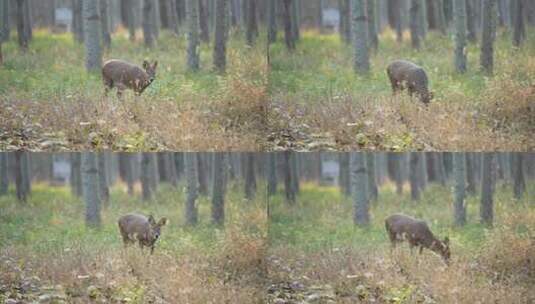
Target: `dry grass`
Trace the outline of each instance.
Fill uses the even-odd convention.
[[[272,258],[270,273],[274,282],[291,282],[295,285],[301,284],[305,294],[317,293],[338,303],[496,303],[532,303],[535,299],[535,292],[532,287],[535,282],[535,240],[532,229],[533,215],[508,215],[504,220],[505,225],[492,231],[483,247],[475,252],[454,246],[451,266],[447,267],[440,258],[426,251],[421,255],[411,255],[405,245],[390,255],[388,245],[371,251],[355,248],[333,248],[318,252],[302,252],[290,251],[283,248],[271,250]]]
[[[466,102],[466,97],[455,93],[431,104],[427,107],[407,96],[383,97],[364,96],[360,97],[342,96],[322,102],[280,102],[274,106],[270,117],[273,149],[288,148],[299,150],[313,150],[324,147],[342,150],[353,150],[357,149],[380,150],[469,151],[530,151],[535,149],[535,139],[532,135],[535,130],[535,87],[524,87],[513,82],[497,79],[491,83],[483,96],[477,100]],[[282,140],[287,136],[292,140]]]

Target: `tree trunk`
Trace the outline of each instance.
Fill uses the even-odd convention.
[[[516,200],[521,200],[526,190],[526,186],[524,174],[524,168],[525,164],[524,159],[524,153],[513,153],[511,159],[512,164],[511,169],[511,173],[513,181],[514,196]]]
[[[351,179],[352,197],[354,209],[354,213],[353,220],[355,225],[364,226],[369,225],[369,205],[367,193],[367,185],[368,181],[367,174],[367,170],[365,164],[365,158],[364,153],[358,152],[352,152],[350,156]]]
[[[225,195],[225,169],[226,171],[225,153],[218,152],[213,154],[213,177],[212,200],[212,208],[211,212],[212,218],[212,222],[217,225],[224,225],[225,207],[224,201]]]
[[[420,16],[420,11],[421,9],[420,4],[421,0],[411,0],[410,13],[410,29],[412,46],[414,49],[419,50],[421,46],[420,40],[422,31],[420,21],[421,21]]]
[[[208,23],[209,16],[208,15],[208,10],[206,6],[205,0],[198,0],[199,10],[199,19],[200,33],[200,37],[201,41],[205,43],[209,43],[210,41],[210,33]]]
[[[401,1],[399,0],[388,0],[388,14],[389,24],[392,29],[396,31],[397,41],[401,43],[403,39],[402,25],[401,12]]]
[[[365,0],[355,0],[353,4],[353,26],[355,34],[354,49],[354,69],[357,74],[366,75],[369,73],[370,67],[368,49],[367,38],[368,32],[367,28],[366,5]]]
[[[87,227],[100,227],[101,223],[101,213],[100,215],[101,202],[99,197],[98,180],[97,158],[95,153],[89,152],[84,152],[82,155],[82,180],[83,196],[86,206],[86,210],[85,217]]]
[[[129,34],[129,37],[130,41],[134,42],[136,38],[137,15],[136,10],[137,4],[137,0],[122,0],[121,4],[125,6],[125,10],[127,14],[127,22]]]
[[[267,188],[268,196],[272,196],[276,194],[277,192],[277,154],[275,153],[268,153],[267,158],[268,156],[268,178],[267,176],[268,181]]]
[[[419,201],[420,199],[420,189],[421,191],[420,178],[421,170],[419,166],[420,162],[420,156],[418,152],[411,152],[410,155],[410,166],[409,179],[411,191],[411,197],[413,201]]]
[[[155,4],[154,0],[144,0],[143,9],[143,28],[144,42],[146,47],[151,48],[155,47],[155,34],[153,31],[156,26],[153,22],[154,22],[154,14]]]
[[[24,188],[23,181],[23,176],[22,159],[24,156],[24,152],[20,151],[15,151],[14,154],[15,158],[14,165],[15,181],[16,191],[16,195],[19,202],[21,202],[26,203],[27,201],[26,193]]]
[[[82,196],[81,170],[81,153],[71,153],[70,155],[71,171],[70,178],[71,194],[78,197]]]
[[[467,26],[467,40],[473,43],[477,42],[477,31],[476,22],[477,24],[476,7],[475,9],[476,1],[474,0],[465,0],[466,4]]]
[[[268,0],[269,9],[268,14],[268,43],[271,44],[276,42],[277,38],[277,4],[278,0]]]
[[[494,58],[494,43],[496,35],[496,21],[497,17],[496,8],[496,0],[487,0],[483,2],[482,14],[483,16],[482,27],[483,31],[482,34],[481,51],[480,60],[481,66],[484,72],[490,75],[493,74]]]
[[[100,0],[99,3],[100,6],[101,24],[102,37],[103,45],[105,49],[109,49],[111,46],[110,22],[110,6],[109,0]]]
[[[418,167],[420,171],[419,178],[419,187],[423,192],[426,189],[428,180],[427,174],[427,170],[426,153],[424,152],[420,152],[419,158],[419,162]]]
[[[376,27],[377,22],[376,20],[378,17],[376,10],[376,7],[373,2],[378,0],[367,0],[367,14],[368,22],[367,26],[368,30],[368,40],[371,51],[372,49],[375,53],[378,49],[378,45],[379,43],[377,29],[377,25]]]
[[[196,204],[196,200],[198,197],[198,188],[197,165],[197,157],[196,153],[185,153],[184,156],[185,171],[187,182],[186,193],[185,216],[185,220],[188,225],[193,225],[197,224],[198,218],[198,213]]]
[[[176,0],[166,0],[166,7],[168,19],[169,24],[168,25],[171,31],[177,36],[179,36],[179,21],[177,13],[177,4]]]
[[[349,167],[350,163],[350,158],[349,153],[340,153],[339,156],[339,182],[342,193],[347,197],[349,197],[351,193],[350,180],[350,171]]]
[[[199,45],[199,21],[198,4],[197,0],[186,0],[187,2],[186,6],[187,12],[186,14],[188,27],[188,38],[187,59],[188,69],[191,71],[195,71],[199,70],[200,66],[200,62],[198,49]]]
[[[465,175],[466,168],[465,153],[454,153],[453,158],[454,176],[454,191],[455,195],[454,200],[454,217],[455,225],[460,226],[464,226],[466,222],[465,187]]]
[[[197,159],[197,165],[198,187],[198,191],[200,195],[207,195],[208,193],[208,179],[206,167],[206,160],[203,154],[201,153],[196,153]]]
[[[436,181],[440,183],[440,185],[445,186],[446,184],[446,177],[444,165],[444,160],[443,153],[441,152],[436,152],[434,156],[434,165],[435,169],[434,169],[436,176]]]
[[[511,8],[511,14],[513,29],[513,46],[520,47],[522,43],[526,37],[526,31],[525,27],[524,14],[525,6],[523,0],[510,0]]]
[[[434,7],[435,21],[436,19],[437,25],[436,23],[437,28],[440,32],[441,33],[445,35],[447,26],[446,21],[444,9],[444,4],[443,0],[436,0]]]
[[[295,40],[293,36],[292,27],[291,9],[293,0],[283,0],[283,17],[285,36],[285,42],[288,50],[292,51],[295,50],[296,45],[295,44]]]
[[[8,153],[6,152],[1,152],[0,155],[0,196],[7,195],[9,186],[8,171]]]
[[[339,0],[340,16],[340,23],[339,28],[341,38],[344,43],[350,44],[352,40],[352,34],[351,36],[352,31],[351,27],[352,21],[351,22],[352,9],[351,0]]]
[[[153,188],[151,180],[154,178],[153,173],[151,169],[152,155],[149,153],[142,153],[141,166],[141,175],[142,197],[143,201],[148,201],[152,199],[153,195]]]
[[[107,165],[106,155],[103,153],[97,153],[98,169],[98,179],[99,185],[98,183],[99,192],[100,196],[99,197],[100,201],[104,204],[105,208],[108,205],[110,196],[109,187],[109,180],[107,175],[107,171],[108,163]]]
[[[24,9],[26,4],[24,3],[29,0],[16,0],[17,7],[16,8],[16,20],[17,26],[18,42],[20,50],[24,52],[28,51],[29,41],[29,37],[27,36],[28,32],[26,28],[29,24],[26,24],[25,11]]]
[[[299,41],[300,39],[300,28],[301,22],[300,18],[301,8],[301,1],[299,0],[293,0],[292,3],[292,37],[293,35],[295,41]]]
[[[282,170],[284,177],[284,182],[286,199],[289,204],[295,204],[296,199],[296,195],[292,180],[294,177],[292,176],[291,159],[291,153],[294,153],[289,151],[286,151],[282,153]]]
[[[425,0],[419,0],[420,7],[419,12],[419,17],[418,15],[420,27],[420,35],[422,39],[425,39],[427,35],[429,24],[428,26],[427,6],[427,1]]]
[[[467,69],[466,43],[466,37],[467,27],[466,22],[467,18],[466,11],[466,0],[454,0],[455,31],[455,68],[458,73],[465,73]]]
[[[0,2],[0,45],[2,41],[3,42],[6,42],[10,40],[10,30],[11,32],[10,22],[9,17],[10,19],[10,1],[6,0]]]
[[[24,190],[26,196],[28,196],[31,192],[31,188],[32,174],[30,160],[30,155],[28,152],[24,152],[22,156],[21,162],[22,168],[22,178],[23,192]]]
[[[475,171],[474,156],[469,152],[465,154],[466,161],[465,159],[466,166],[466,178],[467,184],[466,191],[470,194],[472,195],[476,193],[476,186]]]
[[[493,208],[493,197],[495,188],[496,174],[496,170],[495,157],[494,153],[484,153],[482,163],[482,177],[481,194],[480,215],[481,219],[481,223],[490,226],[494,225],[493,224],[494,213]]]
[[[256,192],[257,184],[256,186],[255,167],[255,154],[251,152],[247,152],[245,158],[245,196],[247,200],[251,200],[254,199]]]
[[[248,0],[247,3],[247,20],[246,37],[246,41],[248,46],[253,46],[255,43],[258,35],[257,12],[257,0]]]
[[[98,8],[98,1],[83,1],[84,34],[86,55],[86,69],[90,72],[100,72],[102,61],[102,54],[100,42],[100,18]]]
[[[369,201],[375,202],[378,198],[378,189],[376,180],[375,169],[375,153],[371,152],[370,153],[366,153],[366,163],[368,179],[368,188]]]
[[[214,50],[213,56],[214,64],[215,68],[221,73],[225,72],[226,66],[226,50],[228,27],[227,29],[228,21],[228,6],[229,0],[218,0],[216,4],[215,19]]]
[[[388,160],[387,158],[388,164],[388,173],[390,180],[394,181],[396,185],[396,193],[400,196],[403,192],[403,183],[401,169],[401,154],[397,153],[389,153],[387,154]]]

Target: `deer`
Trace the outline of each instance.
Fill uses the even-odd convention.
[[[133,90],[136,96],[140,96],[145,90],[148,87],[152,84],[156,76],[156,69],[158,65],[158,61],[156,61],[152,64],[145,60],[141,67],[123,60],[112,59],[105,62],[102,69],[102,75],[105,88],[105,95],[107,96],[110,90],[117,87],[117,97],[120,99],[124,90],[129,89]]]
[[[162,217],[157,223],[152,215],[146,216],[139,214],[132,213],[123,216],[118,220],[118,224],[125,248],[132,243],[138,242],[142,251],[144,247],[149,247],[151,255],[153,254],[156,241],[159,239],[161,232],[161,227],[165,226],[168,222],[168,218]]]
[[[406,89],[411,97],[415,94],[419,96],[421,102],[427,105],[434,97],[434,94],[428,90],[428,78],[424,69],[412,62],[404,60],[396,60],[389,64],[387,68],[387,73],[391,83],[392,89],[394,94],[405,89]]]
[[[449,264],[450,257],[451,255],[448,236],[443,240],[436,238],[424,220],[417,219],[403,214],[395,214],[385,218],[385,225],[391,244],[391,252],[399,242],[408,241],[412,253],[414,247],[419,247],[419,253],[422,254],[424,248],[428,249],[440,255],[446,264]]]

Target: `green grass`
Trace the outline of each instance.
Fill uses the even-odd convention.
[[[156,249],[178,255],[187,254],[188,250],[195,248],[211,253],[220,247],[225,237],[225,229],[212,224],[210,220],[210,197],[201,196],[198,203],[200,223],[195,227],[188,227],[184,222],[184,196],[179,190],[163,185],[152,202],[143,202],[138,196],[130,197],[117,187],[112,190],[109,207],[102,209],[102,226],[98,229],[87,228],[84,221],[84,205],[82,199],[71,195],[67,187],[51,187],[46,184],[33,185],[32,193],[26,205],[15,201],[13,190],[9,196],[0,197],[0,207],[2,211],[0,218],[0,243],[7,247],[23,248],[36,254],[56,252],[61,252],[74,246],[81,246],[97,251],[104,248],[117,250],[123,247],[116,221],[120,216],[132,212],[138,212],[144,214],[153,214],[157,218],[165,216],[170,220],[170,224],[163,228],[162,238]],[[262,200],[258,199],[248,204],[242,200],[242,194],[235,185],[227,196],[226,213],[226,227],[239,227],[242,233],[261,238],[266,234],[264,222],[246,222],[245,219],[251,214],[261,213],[263,209]]]
[[[35,31],[35,36],[31,43],[27,54],[20,54],[14,36],[9,42],[4,45],[5,61],[4,67],[0,71],[0,93],[15,98],[44,99],[54,97],[66,97],[80,95],[92,98],[102,95],[103,89],[100,73],[93,75],[87,73],[85,67],[84,46],[74,41],[71,34],[51,34],[45,30]],[[112,49],[103,54],[103,61],[114,58],[122,59],[140,65],[145,60],[158,60],[157,79],[146,91],[147,99],[170,100],[182,100],[185,91],[191,94],[215,95],[224,83],[219,75],[212,70],[212,46],[208,44],[202,44],[200,49],[201,63],[201,70],[196,73],[187,72],[185,47],[186,41],[184,37],[176,38],[171,33],[164,31],[158,45],[152,49],[146,48],[141,41],[132,42],[127,39],[125,33],[120,32],[113,36]],[[257,51],[243,47],[244,42],[240,35],[236,34],[231,36],[229,44],[229,66],[231,71],[235,58],[246,58],[250,56],[254,56]]]
[[[342,43],[337,34],[319,35],[315,32],[305,32],[294,53],[289,54],[281,42],[272,47],[272,68],[270,88],[272,93],[301,101],[311,102],[325,100],[336,100],[337,96],[348,94],[352,96],[391,96],[391,86],[386,74],[386,68],[391,61],[398,59],[410,60],[424,67],[430,79],[430,87],[439,101],[448,95],[461,94],[467,99],[475,98],[486,88],[489,77],[480,72],[479,57],[479,45],[471,44],[467,47],[468,63],[468,72],[462,75],[457,74],[454,69],[453,60],[453,36],[444,36],[431,31],[421,50],[414,50],[408,42],[410,38],[406,32],[404,44],[397,43],[393,33],[387,29],[380,37],[380,46],[377,54],[371,54],[371,73],[366,77],[355,75],[352,64],[353,48]],[[511,73],[510,67],[511,63],[522,63],[533,57],[535,50],[535,40],[532,32],[521,50],[515,50],[511,45],[511,36],[506,32],[501,32],[496,42],[495,71],[496,78]],[[534,70],[528,75],[521,73],[507,76],[524,85],[532,84]]]
[[[423,194],[420,202],[411,201],[407,184],[403,196],[396,195],[394,185],[388,184],[380,189],[379,200],[371,205],[371,226],[364,228],[354,226],[352,219],[352,206],[350,198],[344,197],[336,187],[322,187],[310,183],[302,186],[297,205],[293,207],[287,205],[280,194],[270,199],[270,207],[272,211],[269,228],[270,243],[276,248],[293,248],[299,251],[311,252],[339,248],[353,248],[357,250],[373,250],[379,248],[386,249],[389,245],[384,226],[384,219],[389,215],[399,212],[427,220],[433,232],[441,238],[448,235],[452,241],[454,248],[469,252],[480,248],[492,231],[479,223],[479,196],[468,196],[467,201],[467,225],[461,228],[453,227],[452,195],[449,188],[431,184]],[[535,191],[533,183],[522,202],[517,203],[513,200],[510,186],[498,186],[495,196],[495,207],[496,227],[503,223],[504,218],[512,214],[535,213],[535,206],[528,201]],[[526,230],[525,226],[519,227],[519,231]],[[526,228],[532,231],[535,227],[531,226]]]

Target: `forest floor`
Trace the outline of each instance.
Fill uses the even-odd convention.
[[[379,49],[376,54],[371,54],[371,73],[366,77],[354,74],[352,62],[353,48],[341,42],[337,34],[320,35],[315,31],[304,32],[295,52],[289,54],[282,42],[271,46],[270,100],[270,150],[292,149],[305,151],[322,149],[351,150],[359,149],[404,151],[409,150],[443,151],[447,150],[486,151],[491,150],[524,151],[535,149],[535,81],[535,37],[532,32],[523,47],[519,49],[512,48],[510,35],[506,32],[499,32],[495,47],[495,76],[490,78],[479,71],[479,46],[471,43],[467,48],[468,72],[462,75],[455,73],[453,62],[454,46],[452,35],[444,36],[430,32],[420,51],[411,48],[409,32],[405,33],[403,44],[396,43],[394,32],[387,30],[381,35]],[[426,69],[435,98],[428,108],[416,100],[410,100],[406,93],[393,97],[386,71],[388,64],[395,59],[405,59],[413,61]]]
[[[230,185],[227,199],[225,230],[210,224],[210,198],[203,196],[199,197],[199,224],[193,228],[184,226],[182,194],[170,186],[162,186],[154,200],[149,203],[142,203],[138,197],[129,197],[121,185],[113,189],[109,205],[102,212],[102,226],[99,230],[86,228],[84,224],[84,205],[81,199],[71,195],[67,187],[52,187],[47,184],[34,184],[31,197],[26,205],[15,202],[10,195],[0,198],[0,291],[0,303],[6,303],[9,298],[26,304],[35,301],[45,303],[261,303],[266,285],[266,224],[265,201],[261,199],[245,204],[240,186]],[[146,250],[142,253],[136,245],[124,250],[116,222],[120,216],[133,211],[148,214],[152,213],[157,218],[166,216],[171,222],[162,229],[162,236],[157,245],[153,257]]]
[[[269,251],[268,258],[270,285],[267,296],[268,303],[532,303],[535,299],[535,259],[535,206],[532,201],[535,187],[532,183],[529,187],[529,195],[521,201],[513,201],[510,186],[498,185],[495,197],[495,228],[488,228],[478,223],[479,196],[471,196],[467,199],[468,213],[466,226],[459,228],[453,226],[453,211],[451,205],[451,193],[444,187],[430,184],[419,203],[411,202],[409,192],[400,197],[396,194],[394,185],[387,185],[381,188],[379,200],[371,207],[371,225],[367,228],[357,228],[352,221],[352,206],[349,198],[343,198],[336,187],[319,187],[315,184],[303,184],[296,207],[287,206],[281,194],[276,196],[270,201]],[[421,255],[411,255],[406,242],[391,254],[389,241],[384,228],[384,218],[396,212],[401,212],[427,220],[433,232],[440,238],[450,236],[452,259],[449,268],[439,257],[427,250]]]
[[[113,91],[106,98],[100,72],[93,75],[87,73],[84,67],[84,45],[74,42],[71,34],[52,34],[45,30],[37,30],[26,54],[20,54],[14,36],[4,47],[5,64],[0,68],[0,150],[11,150],[20,147],[36,151],[45,150],[50,151],[96,149],[112,149],[116,151],[136,151],[175,150],[187,151],[260,150],[265,137],[266,122],[267,82],[265,51],[260,40],[255,48],[247,48],[240,32],[231,35],[228,48],[228,71],[223,77],[212,70],[212,45],[202,44],[200,49],[201,69],[198,73],[188,73],[186,67],[186,39],[178,39],[167,31],[162,32],[158,46],[150,50],[144,47],[141,39],[133,43],[128,40],[127,34],[123,29],[114,35],[112,49],[104,53],[104,60],[121,59],[140,65],[145,60],[158,61],[156,80],[140,97],[136,97],[131,91],[127,92],[123,101],[119,101]]]
[[[368,77],[356,76],[352,68],[352,48],[342,43],[337,35],[304,31],[296,51],[289,55],[281,40],[270,47],[271,68],[267,66],[264,34],[253,48],[246,47],[241,33],[233,33],[229,42],[227,75],[219,75],[213,71],[211,62],[212,50],[208,43],[201,46],[201,70],[197,73],[187,73],[185,62],[185,39],[179,39],[164,31],[157,47],[148,50],[139,39],[134,43],[128,41],[126,32],[120,31],[114,35],[112,49],[104,55],[104,59],[119,58],[140,64],[145,59],[159,61],[156,80],[141,97],[136,98],[130,91],[121,102],[112,94],[105,98],[100,74],[90,75],[85,72],[83,46],[73,41],[71,34],[52,34],[44,30],[37,30],[28,54],[19,54],[14,37],[4,45],[5,62],[0,71],[0,150],[21,149],[53,151],[93,149],[112,149],[116,151],[194,150],[198,151],[247,150],[352,150],[359,149],[396,151],[417,150],[523,151],[535,150],[535,81],[535,36],[531,33],[521,49],[513,49],[508,32],[500,32],[496,44],[494,77],[487,77],[479,71],[479,48],[474,43],[468,46],[468,72],[463,75],[455,74],[453,66],[453,43],[451,37],[430,33],[421,51],[411,49],[407,32],[403,44],[397,43],[392,32],[387,30],[381,35],[379,52],[371,56],[372,71]],[[427,107],[403,94],[393,98],[385,70],[389,62],[400,58],[409,59],[421,65],[427,70],[435,100]]]

